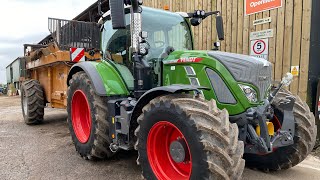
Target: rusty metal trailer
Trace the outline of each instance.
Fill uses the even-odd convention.
[[[64,108],[67,106],[66,101],[66,91],[67,87],[66,82],[67,75],[70,68],[74,63],[70,61],[70,51],[62,51],[58,49],[55,43],[51,43],[48,47],[38,49],[34,51],[35,46],[26,46],[32,49],[33,53],[29,54],[26,66],[28,77],[27,79],[38,80],[44,90],[45,97],[45,101],[50,104],[51,107],[56,108]],[[43,54],[44,50],[49,52],[47,55]],[[35,57],[39,55],[39,53],[42,53],[39,58],[39,59]]]
[[[70,69],[73,64],[83,61],[99,61],[101,57],[99,48],[100,44],[100,30],[98,24],[89,22],[72,21],[68,20],[49,18],[49,28],[53,41],[46,45],[42,45],[24,44],[24,50],[26,61],[26,75],[25,80],[21,87],[22,91],[22,109],[25,121],[28,124],[38,123],[42,121],[44,112],[43,108],[47,105],[53,108],[67,108],[67,76]]]

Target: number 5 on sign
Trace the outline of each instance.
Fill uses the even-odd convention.
[[[251,41],[251,45],[250,50],[251,48],[250,55],[252,56],[265,59],[268,60],[268,48],[269,50],[268,43],[268,39],[256,39],[258,40],[253,40]]]

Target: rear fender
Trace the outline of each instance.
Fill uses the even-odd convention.
[[[88,76],[90,80],[97,95],[102,96],[123,95],[129,95],[129,92],[127,87],[125,83],[121,77],[118,72],[113,66],[108,63],[103,61],[104,62],[84,62],[75,64],[70,70],[68,74],[67,85],[70,86],[69,82],[73,75],[77,73],[77,72],[84,71]]]

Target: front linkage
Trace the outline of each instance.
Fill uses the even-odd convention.
[[[275,97],[279,91],[283,86],[289,86],[292,81],[292,76],[289,72],[286,77],[284,77],[279,86],[272,90],[269,96],[268,100],[265,100],[263,105],[248,109],[247,112],[241,115],[230,117],[231,121],[233,121],[237,123],[240,129],[239,134],[239,139],[246,142],[245,153],[254,154],[267,154],[272,153],[274,149],[294,144],[295,128],[295,124],[293,112],[293,108],[296,100],[294,96],[287,96],[286,100],[282,100],[280,103],[279,108],[283,110],[283,122],[281,128],[276,132],[274,132],[274,126],[268,122],[275,117],[273,108],[272,103]],[[258,126],[255,130],[254,126]]]

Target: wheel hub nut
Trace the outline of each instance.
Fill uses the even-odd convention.
[[[185,161],[186,159],[186,155],[187,147],[185,141],[181,139],[174,141],[170,144],[170,154],[172,159],[177,163],[181,163]]]

